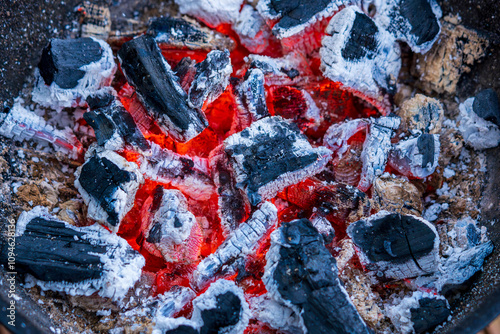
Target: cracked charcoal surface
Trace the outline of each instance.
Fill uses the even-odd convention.
[[[497,93],[492,89],[487,89],[478,93],[475,97],[473,104],[473,111],[479,116],[488,121],[492,122],[500,127],[500,105]]]
[[[80,79],[85,75],[85,71],[79,69],[80,67],[99,60],[102,56],[103,51],[99,43],[89,38],[80,38],[76,39],[52,39],[44,49],[38,66],[40,74],[47,85],[51,85],[53,81],[60,87],[64,89],[74,88]]]
[[[113,196],[117,189],[122,184],[131,181],[135,176],[134,174],[127,171],[122,170],[111,161],[104,157],[102,158],[94,156],[83,165],[80,175],[79,181],[83,189],[98,202],[108,215],[108,223],[115,227],[119,223],[118,219],[118,215],[115,209]]]
[[[16,270],[23,273],[28,273],[43,281],[56,281],[79,282],[88,279],[96,279],[102,275],[102,264],[100,258],[97,254],[102,254],[106,252],[106,246],[94,245],[87,239],[81,238],[86,234],[67,227],[61,222],[48,220],[41,218],[34,218],[27,225],[24,234],[16,238]],[[2,262],[7,263],[7,245],[5,244],[1,253]]]
[[[98,111],[92,110],[85,112],[83,116],[86,122],[93,128],[97,141],[98,145],[102,146],[110,139],[112,138],[115,131],[115,127],[113,123],[102,113]]]
[[[348,233],[351,237],[356,245],[363,251],[371,262],[388,261],[395,264],[403,263],[412,259],[418,263],[419,258],[432,252],[434,247],[434,241],[436,236],[432,230],[425,224],[413,217],[399,214],[391,214],[379,218],[371,220],[369,226],[363,219],[348,226]]]
[[[154,39],[148,35],[143,35],[124,44],[118,52],[122,70],[130,84],[136,88],[137,92],[148,112],[161,126],[165,127],[167,132],[176,139],[183,142],[193,138],[206,128],[208,124],[203,114],[199,111],[188,106],[187,95],[180,86],[174,74],[163,57]]]
[[[377,50],[377,43],[375,35],[378,31],[378,29],[374,22],[367,16],[356,11],[356,16],[348,39],[342,51],[342,57],[350,61],[357,60],[367,57],[369,59],[373,59]]]
[[[196,43],[209,43],[210,36],[204,31],[198,29],[191,23],[180,18],[166,17],[160,17],[152,21],[148,29],[147,33],[158,38],[161,34],[161,41],[175,44],[179,43],[183,44]]]
[[[263,72],[259,69],[251,69],[246,73],[247,78],[239,87],[238,91],[242,102],[246,109],[251,113],[254,120],[257,120],[264,117],[269,116],[269,114],[266,102],[265,88],[264,84],[265,80]]]
[[[399,9],[401,16],[407,20],[411,27],[410,33],[418,38],[416,44],[421,45],[433,40],[440,30],[437,18],[436,17],[432,10],[429,0],[401,0]]]
[[[446,300],[442,299],[432,298],[423,298],[418,301],[420,307],[416,309],[412,308],[410,309],[411,315],[411,321],[413,322],[413,326],[414,330],[418,333],[422,333],[447,320],[449,315],[451,314],[447,304]]]
[[[418,150],[422,155],[422,167],[424,168],[429,164],[434,166],[435,149],[434,136],[430,134],[422,134],[422,135],[418,137],[417,144]]]
[[[278,290],[282,298],[301,308],[303,320],[308,332],[312,334],[321,333],[369,333],[369,330],[361,319],[357,311],[344,292],[338,279],[335,259],[324,246],[323,238],[307,219],[302,219],[283,224],[281,228],[287,247],[281,246],[280,251],[280,259],[275,270],[273,277],[278,286]]]
[[[271,0],[268,6],[270,12],[273,16],[280,15],[281,17],[280,21],[276,25],[277,27],[285,29],[291,28],[305,23],[318,13],[324,10],[331,2],[331,0],[314,0],[310,1],[302,0],[293,0],[287,1]]]
[[[242,308],[240,298],[231,292],[229,291],[216,296],[216,308],[214,309],[203,310],[201,313],[201,317],[203,321],[203,325],[200,330],[200,334],[218,334],[220,329],[237,324],[239,320],[239,316]]]

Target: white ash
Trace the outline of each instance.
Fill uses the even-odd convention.
[[[91,147],[86,154],[86,162],[94,156],[100,159],[107,159],[120,168],[120,170],[128,172],[135,176],[133,179],[120,185],[112,195],[112,203],[119,223],[114,226],[109,223],[110,216],[100,204],[98,199],[89,194],[79,180],[85,164],[79,167],[75,173],[75,186],[81,195],[85,203],[88,207],[88,217],[106,225],[113,231],[117,233],[120,223],[123,218],[134,205],[135,195],[139,187],[144,181],[142,174],[139,171],[138,167],[134,162],[130,162],[113,151],[109,151]]]
[[[9,113],[0,115],[0,135],[12,139],[19,141],[33,140],[45,142],[53,144],[54,148],[58,151],[68,154],[75,159],[83,153],[83,148],[81,144],[70,129],[58,130],[44,120],[44,118],[27,109],[21,105],[22,100],[17,98]]]
[[[271,32],[261,15],[251,5],[245,4],[240,12],[237,20],[233,25],[233,29],[239,36],[241,44],[252,53],[260,53],[264,51],[268,45],[268,42],[271,37]]]
[[[207,200],[214,194],[215,188],[212,181],[209,176],[208,167],[208,163],[205,159],[185,157],[167,149],[163,149],[155,143],[151,143],[151,155],[146,157],[141,164],[140,170],[146,178],[162,183],[171,184],[182,191],[187,195],[193,198],[201,200]],[[192,170],[186,173],[186,161],[192,162]]]
[[[250,298],[249,303],[253,318],[258,320],[267,324],[272,328],[291,333],[305,333],[305,327],[301,316],[292,309],[269,296],[267,293],[256,297]]]
[[[219,270],[225,265],[235,261],[237,259],[246,257],[254,251],[262,237],[277,224],[277,210],[275,206],[269,202],[264,202],[258,210],[253,213],[250,219],[243,223],[229,235],[222,245],[212,254],[200,262],[192,277],[191,284],[195,289],[200,289],[207,285],[216,275]]]
[[[325,240],[326,241],[332,241],[335,236],[335,231],[331,224],[326,218],[319,215],[314,214],[309,219],[313,226],[317,229],[320,234],[324,236]]]
[[[459,107],[460,113],[457,119],[458,129],[467,144],[476,150],[481,150],[495,147],[499,145],[500,141],[500,130],[497,125],[478,116],[473,110],[474,96],[461,103]]]
[[[422,217],[428,221],[431,222],[435,221],[439,218],[439,214],[444,210],[447,210],[449,206],[447,203],[439,204],[440,203],[436,203],[434,204],[433,204],[425,210]]]
[[[110,85],[112,81],[117,68],[111,48],[105,41],[92,37],[90,38],[99,43],[103,51],[102,57],[97,61],[83,66],[79,69],[85,72],[84,77],[79,80],[77,86],[69,89],[65,89],[58,86],[56,82],[52,82],[50,86],[46,85],[37,68],[35,70],[35,78],[36,82],[32,94],[33,101],[41,105],[55,110],[59,112],[64,108],[83,106],[86,104],[85,100],[89,95],[94,94],[100,89]]]
[[[321,112],[316,103],[310,94],[304,89],[301,90],[301,91],[305,100],[307,105],[307,109],[304,115],[314,126],[319,126],[323,120],[322,115],[321,117]]]
[[[80,282],[75,283],[65,282],[47,282],[39,280],[28,274],[26,278],[26,287],[37,285],[44,291],[49,290],[63,292],[74,296],[78,295],[89,296],[97,292],[99,296],[112,299],[114,301],[121,301],[139,279],[145,262],[144,257],[130,247],[131,246],[123,239],[108,231],[103,227],[97,224],[91,226],[81,227],[75,227],[52,216],[45,207],[39,206],[28,212],[23,212],[19,218],[16,228],[16,236],[20,236],[24,233],[26,226],[33,218],[40,217],[47,219],[64,223],[66,227],[85,234],[82,238],[86,239],[94,245],[99,245],[106,246],[107,250],[104,254],[96,253],[95,255],[99,256],[103,266],[103,275],[98,279],[90,279]]]
[[[239,94],[239,109],[243,109],[241,114],[248,114],[251,123],[269,115],[266,102],[266,93],[264,85],[265,80],[264,73],[258,68],[248,69],[247,75],[247,79],[240,84],[237,89]],[[239,117],[245,117],[243,115]]]
[[[233,23],[237,21],[243,0],[174,0],[179,7],[179,13],[190,15],[195,17],[207,24],[208,26],[213,27],[223,23]]]
[[[335,15],[331,20],[326,30],[327,35],[323,39],[320,51],[321,61],[321,69],[325,77],[340,82],[347,87],[361,92],[373,97],[378,97],[381,93],[380,88],[390,91],[394,90],[395,82],[398,76],[401,66],[400,49],[393,36],[381,27],[375,25],[371,19],[352,7],[347,7]],[[363,24],[358,21],[361,16],[364,21],[371,22],[373,33],[372,35]],[[356,35],[366,33],[365,39],[373,39],[373,45],[356,45],[365,43],[362,37]],[[348,47],[352,43],[356,44]]]
[[[394,132],[400,125],[400,117],[382,117],[377,119],[371,119],[371,122],[367,136],[363,146],[363,150],[361,154],[361,160],[363,164],[361,177],[358,188],[364,191],[368,190],[376,177],[382,175],[385,169],[389,153],[392,147],[391,143],[391,139],[394,134]]]
[[[301,81],[306,80],[307,75],[309,74],[308,69],[304,67],[300,56],[292,52],[280,58],[274,58],[266,56],[252,54],[245,58],[246,63],[253,67],[260,69],[265,75],[266,81],[266,85],[293,85]],[[297,71],[298,75],[292,79],[287,75],[293,71]]]
[[[157,308],[156,319],[163,318],[161,317],[172,318],[179,312],[191,301],[196,297],[196,293],[188,287],[175,286],[175,287],[159,296],[162,299]]]
[[[370,121],[366,119],[355,119],[340,123],[334,124],[327,130],[323,139],[323,142],[325,146],[333,151],[341,157],[346,152],[347,152],[350,146],[347,144],[349,139],[358,132],[363,130],[367,128],[370,123]]]
[[[438,134],[430,135],[424,134],[424,135],[406,140],[401,141],[392,148],[389,157],[389,165],[397,170],[402,174],[409,177],[412,176],[421,179],[433,174],[438,165],[438,163],[440,152],[440,142]],[[427,136],[434,139],[432,141],[433,151],[428,147],[419,147],[419,139],[423,136]],[[432,157],[428,159],[429,152],[433,152]],[[424,163],[426,159],[429,160],[425,166]]]

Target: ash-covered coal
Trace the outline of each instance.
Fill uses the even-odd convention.
[[[242,106],[250,117],[251,122],[253,122],[270,115],[268,109],[266,102],[265,83],[265,77],[263,72],[257,68],[253,68],[248,70],[245,76],[245,80],[237,87],[238,94],[241,101]]]
[[[208,124],[204,114],[200,111],[189,106],[187,94],[183,91],[178,82],[177,78],[164,58],[154,38],[148,35],[143,35],[124,44],[118,53],[121,67],[128,81],[135,89],[149,115],[154,118],[163,130],[178,141],[185,142],[195,137],[206,128]]]
[[[307,219],[302,219],[286,223],[282,223],[281,227],[272,234],[272,242],[271,247],[266,256],[267,264],[263,280],[270,295],[275,299],[284,303],[302,317],[302,333],[370,333],[370,331],[351,302],[344,288],[337,277],[338,273],[335,259],[325,247],[323,238]]]
[[[439,237],[434,226],[423,219],[410,215],[392,214],[386,211],[381,212],[349,225],[347,232],[352,239],[358,251],[358,255],[362,264],[366,269],[377,272],[377,276],[390,278],[401,279],[432,273],[437,270],[438,258]]]
[[[189,93],[189,90],[196,74],[196,61],[188,57],[184,57],[175,67],[173,71],[178,78],[180,84],[183,90],[187,93]]]

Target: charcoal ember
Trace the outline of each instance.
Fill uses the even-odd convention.
[[[188,1],[180,0],[175,0],[175,2],[179,7],[179,12],[182,14],[186,14],[195,17],[206,24],[210,27],[215,27],[223,23],[233,24],[238,19],[239,13],[243,0],[192,0]]]
[[[500,143],[500,131],[499,126],[479,116],[474,110],[474,103],[477,98],[473,97],[468,99],[459,105],[460,114],[457,118],[458,124],[458,130],[463,137],[466,144],[476,150],[482,150],[498,146]]]
[[[301,315],[303,323],[302,333],[371,333],[349,298],[338,278],[338,272],[335,259],[324,245],[323,238],[307,219],[302,219],[286,223],[282,223],[281,227],[271,234],[271,247],[266,255],[267,261],[263,281],[270,296],[277,301],[282,302],[296,313]]]
[[[160,316],[156,316],[156,321],[155,332],[169,334],[193,333],[194,334],[227,333],[242,334],[248,325],[250,317],[250,311],[242,289],[236,286],[234,282],[226,280],[218,280],[210,285],[210,287],[202,294],[193,300],[193,312],[190,320],[183,317],[177,318],[172,318]]]
[[[277,210],[275,206],[269,202],[265,202],[252,215],[246,222],[241,224],[229,235],[221,246],[212,254],[201,261],[193,274],[191,282],[192,287],[197,290],[203,289],[226,265],[230,267],[236,260],[243,259],[254,251],[260,241],[267,233],[271,229],[277,224]],[[225,270],[234,270],[229,268]]]
[[[75,186],[80,193],[85,203],[88,207],[88,216],[93,219],[102,223],[109,227],[112,231],[117,232],[121,221],[125,215],[132,207],[134,203],[135,195],[139,187],[143,182],[143,178],[136,164],[128,161],[113,151],[99,150],[89,150],[86,155],[86,161],[83,165],[79,167],[75,173]]]
[[[434,273],[437,269],[438,261],[439,237],[434,226],[423,219],[412,215],[404,215],[383,211],[352,224],[347,229],[347,233],[352,239],[356,247],[357,253],[364,268],[376,272],[381,277],[400,279],[409,278]]]
[[[326,30],[327,35],[323,39],[320,51],[321,61],[321,68],[324,76],[334,81],[340,82],[346,87],[363,93],[378,99],[382,92],[395,93],[396,82],[401,65],[400,49],[394,38],[385,30],[378,25],[369,17],[351,7],[347,7],[334,16],[331,20]]]
[[[107,231],[104,227],[97,225],[82,227],[75,227],[59,220],[50,215],[47,208],[38,206],[28,212],[23,212],[19,218],[16,227],[15,245],[16,257],[16,270],[20,272],[30,274],[27,278],[27,285],[38,285],[44,290],[49,290],[65,292],[71,295],[83,295],[88,296],[96,292],[102,297],[110,298],[114,300],[121,300],[139,278],[145,262],[143,257],[129,246],[126,241]],[[7,264],[7,244],[3,244],[1,252],[1,262]]]
[[[349,145],[349,149],[344,154],[335,156],[332,161],[332,167],[335,181],[344,184],[353,186],[357,186],[360,180],[363,165],[361,159],[361,155],[363,147],[363,141],[354,141]]]
[[[188,209],[188,204],[186,199],[179,190],[167,189],[161,186],[157,186],[154,191],[154,194],[147,199],[144,203],[141,212],[142,221],[141,228],[143,235],[143,240],[142,247],[151,253],[157,256],[162,257],[168,262],[179,262],[188,263],[197,260],[201,241],[201,230],[194,215]]]
[[[348,144],[349,140],[357,133],[367,129],[370,123],[370,121],[366,119],[355,119],[351,120],[345,121],[341,123],[333,124],[327,131],[323,139],[323,142],[326,147],[330,149],[339,156],[341,156],[351,148]]]
[[[178,286],[174,286],[171,290],[160,295],[162,299],[158,305],[156,313],[157,317],[172,318],[186,306],[190,302],[196,297],[196,293],[192,290],[190,288]]]
[[[209,125],[202,111],[189,107],[187,94],[182,89],[175,75],[161,53],[153,37],[144,35],[125,43],[118,52],[121,68],[130,84],[135,88],[137,93],[150,117],[154,118],[160,127],[177,141],[185,142],[195,137]]]
[[[173,71],[178,78],[179,79],[179,83],[184,91],[188,93],[195,76],[196,72],[196,61],[195,61],[188,57],[183,57],[173,70]]]
[[[132,117],[115,96],[112,91],[107,92],[103,91],[98,94],[89,96],[87,102],[89,109],[83,116],[85,120],[94,130],[98,145],[103,147],[108,150],[119,151],[123,149],[125,144],[131,145],[135,150],[146,151],[150,149],[150,145],[140,130]]]
[[[413,62],[412,73],[414,76],[419,78],[417,86],[429,94],[435,92],[440,94],[445,93],[452,95],[456,92],[457,86],[462,74],[470,72],[473,64],[486,55],[489,42],[484,36],[476,31],[467,28],[461,25],[456,25],[449,22],[443,22],[442,29],[439,39],[439,43],[435,43],[431,50],[425,54],[417,54]]]
[[[248,55],[248,64],[249,68],[254,68],[259,69],[264,73],[266,85],[271,86],[269,85],[283,86],[296,85],[305,81],[306,81],[308,76],[312,75],[309,68],[305,67],[303,62],[301,62],[301,57],[292,52],[280,58],[272,58],[267,56],[257,55]]]
[[[265,21],[259,13],[251,5],[245,4],[241,10],[238,19],[233,25],[234,31],[238,34],[241,44],[248,50],[253,53],[263,53],[269,45],[269,41],[272,37],[272,33],[270,29],[266,24]]]
[[[191,50],[203,50],[210,51],[214,49],[230,49],[234,48],[234,42],[229,38],[221,34],[202,26],[194,20],[190,19],[186,17],[178,18],[166,16],[153,19],[150,23],[148,28],[147,33],[155,38],[156,42],[159,43],[160,48],[187,48]]]
[[[80,38],[76,39],[52,39],[44,49],[35,74],[36,82],[32,97],[34,102],[59,111],[66,107],[84,106],[87,95],[93,94],[103,87],[110,85],[116,70],[116,65],[114,61],[112,50],[106,42],[93,38]]]
[[[444,117],[444,112],[442,104],[437,99],[431,98],[421,94],[416,94],[414,97],[404,102],[398,112],[398,116],[401,117],[401,130],[414,135],[418,135],[423,133],[436,134],[440,133],[443,125]]]
[[[300,132],[295,124],[289,123],[280,117],[266,117],[254,123],[248,128],[227,138],[224,142],[226,152],[228,156],[235,180],[240,188],[244,190],[251,204],[256,205],[263,200],[274,197],[276,193],[291,185],[319,172],[328,162],[331,157],[331,151],[323,147],[313,148],[307,140]]]
[[[374,16],[374,21],[393,35],[397,40],[406,42],[414,52],[424,54],[430,49],[438,38],[441,28],[439,20],[442,14],[439,6],[435,0],[393,0],[389,1],[376,1],[376,13]]]
[[[33,139],[38,141],[51,143],[57,149],[65,153],[69,153],[71,158],[76,159],[82,157],[84,152],[82,145],[69,128],[64,130],[59,130],[48,124],[43,118],[28,110],[21,105],[20,101],[16,101],[11,109],[0,115],[0,135],[20,142]]]
[[[500,126],[500,103],[496,91],[492,89],[487,89],[481,91],[475,96],[473,106],[473,110],[478,116],[499,126]]]
[[[250,298],[249,303],[252,314],[252,318],[267,324],[274,329],[279,329],[287,333],[303,333],[304,324],[300,315],[291,308],[287,306],[282,302],[274,300],[268,293],[262,295]]]
[[[432,174],[438,165],[438,161],[440,153],[440,142],[438,134],[421,134],[420,136],[401,141],[393,147],[389,155],[388,162],[389,165],[403,175],[409,177],[422,179]]]
[[[290,186],[278,194],[279,197],[305,210],[316,208],[319,216],[323,217],[336,222],[352,221],[351,216],[355,217],[364,216],[369,214],[370,210],[370,205],[366,195],[361,191],[354,187],[339,183],[325,183],[314,178],[310,178],[306,180]]]
[[[250,205],[242,190],[237,188],[235,180],[231,176],[231,171],[228,166],[228,162],[227,155],[225,154],[223,145],[222,145],[212,151],[209,157],[213,180],[217,189],[218,197],[218,212],[223,230],[223,234],[227,235],[234,230],[244,221],[247,216],[247,212],[250,212]]]
[[[210,103],[212,102],[223,93],[229,83],[229,78],[232,72],[232,67],[229,52],[227,49],[224,51],[215,50],[208,53],[206,59],[202,62],[196,65],[196,74],[189,90],[189,105],[194,108],[201,108],[204,103]]]
[[[443,296],[421,291],[414,291],[412,294],[403,298],[396,297],[391,304],[386,303],[386,313],[398,331],[402,333],[422,333],[428,331],[447,320],[451,314],[448,302]]]
[[[192,198],[200,200],[207,200],[215,193],[215,189],[208,166],[208,162],[200,158],[194,158],[180,155],[167,149],[163,149],[158,145],[153,143],[151,146],[151,154],[145,158],[141,166],[141,172],[147,178],[161,183],[170,184]]]
[[[108,39],[111,29],[111,15],[109,7],[105,5],[96,4],[89,1],[85,1],[74,10],[80,14],[81,14],[79,20],[81,23],[80,27],[81,31],[80,33],[81,37],[93,37],[104,40]]]
[[[324,217],[319,214],[313,214],[309,219],[309,220],[314,228],[323,236],[326,245],[332,242],[335,237],[335,231],[333,227],[329,221]]]
[[[248,118],[253,122],[265,117],[269,116],[269,113],[266,102],[265,85],[265,79],[264,74],[260,69],[254,68],[248,70],[244,80],[237,88],[238,96],[242,106],[245,111],[244,114],[248,114]]]
[[[292,36],[301,32],[307,27],[322,19],[331,15],[338,10],[338,6],[345,4],[342,0],[315,0],[311,1],[299,0],[288,1],[268,0],[263,0],[258,3],[257,8],[259,12],[266,20],[277,21],[272,30],[275,35],[280,39]]]
[[[399,125],[401,121],[399,117],[381,117],[376,119],[372,119],[366,139],[363,146],[363,150],[361,154],[361,159],[363,163],[361,178],[357,187],[363,191],[367,191],[376,177],[382,175],[385,169],[389,153],[392,147],[391,143],[391,139]]]
[[[375,179],[372,190],[372,197],[376,206],[380,210],[385,210],[391,212],[403,214],[411,214],[417,216],[422,216],[423,208],[422,198],[423,194],[418,190],[416,186],[404,178],[400,178],[388,176],[382,176]]]

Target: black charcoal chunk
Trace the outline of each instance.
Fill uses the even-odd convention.
[[[199,332],[198,330],[190,326],[186,325],[179,325],[177,328],[169,330],[164,333],[169,334],[198,334]]]
[[[260,69],[254,68],[248,70],[246,77],[244,82],[238,86],[238,94],[243,106],[250,114],[253,121],[269,116],[269,114],[266,102],[265,87],[265,80],[264,73]]]
[[[280,229],[273,233],[271,248],[268,253],[267,258],[266,272],[263,279],[267,289],[277,300],[281,299],[294,305],[296,312],[302,316],[307,332],[312,334],[329,333],[370,333],[370,331],[349,299],[347,294],[339,280],[335,259],[324,245],[323,238],[307,219],[300,219],[287,223],[283,223]]]
[[[92,244],[88,239],[84,238],[85,233],[76,230],[68,227],[63,222],[36,217],[28,223],[24,232],[21,236],[16,237],[16,270],[22,273],[28,273],[43,281],[55,281],[78,282],[90,279],[98,279],[102,276],[103,266],[99,254],[103,254],[107,251],[105,246]],[[2,250],[2,256],[7,253],[6,243]]]
[[[473,104],[473,110],[476,114],[484,119],[493,123],[500,127],[500,106],[498,97],[496,91],[492,89],[487,89],[480,92],[475,96]]]
[[[451,313],[447,302],[445,299],[431,298],[423,298],[418,300],[419,308],[410,308],[411,316],[411,320],[413,323],[413,327],[416,333],[422,333],[427,331],[447,320]]]
[[[216,296],[216,308],[204,310],[201,313],[201,317],[203,321],[203,325],[200,330],[200,334],[214,334],[219,333],[219,330],[226,327],[236,325],[240,319],[239,319],[242,308],[240,298],[232,292],[229,291]]]
[[[109,149],[117,151],[122,148],[120,144],[122,141],[133,146],[135,148],[144,151],[149,150],[150,146],[135,122],[132,117],[119,101],[111,93],[102,93],[102,94],[90,96],[87,100],[90,110],[83,115],[85,120],[94,130],[98,145],[103,146]]]
[[[196,72],[196,61],[188,57],[183,57],[173,70],[175,74],[179,79],[179,83],[185,92],[188,93],[192,82],[194,79]]]
[[[399,8],[401,16],[408,22],[411,27],[410,33],[416,37],[416,45],[419,46],[432,41],[440,32],[440,27],[436,16],[433,11],[429,0],[401,0]]]
[[[378,31],[378,29],[374,22],[367,16],[361,13],[357,12],[351,29],[351,32],[342,50],[342,57],[350,61],[357,60],[367,57],[369,59],[373,58],[377,50],[377,41],[375,36]]]
[[[86,71],[79,69],[83,66],[98,61],[103,56],[103,49],[99,43],[90,38],[79,38],[75,39],[52,39],[47,46],[43,49],[42,56],[38,65],[39,71],[46,85],[51,85],[53,81],[60,87],[64,89],[73,88],[77,86],[79,80],[84,77]]]
[[[307,140],[300,132],[296,125],[288,122],[279,117],[266,117],[254,123],[248,128],[230,137],[225,140],[225,150],[230,162],[238,187],[245,191],[252,206],[258,204],[261,200],[270,198],[289,185],[297,183],[304,179],[317,173],[323,168],[331,157],[331,151],[323,147],[313,148]]]
[[[232,72],[232,67],[228,49],[224,51],[215,50],[208,53],[204,61],[196,65],[196,73],[189,91],[189,104],[194,108],[201,108],[205,102],[211,103],[212,102],[223,93],[229,83],[229,78]]]
[[[117,231],[121,220],[133,205],[135,194],[139,186],[143,181],[142,175],[139,172],[136,164],[127,161],[122,157],[111,151],[103,151],[101,152],[94,152],[82,166],[78,168],[76,175],[75,185],[80,192],[85,202],[89,206],[88,213],[89,217],[105,224],[113,230]]]
[[[439,240],[436,230],[431,224],[416,216],[393,213],[382,211],[368,219],[358,221],[352,224],[347,228],[347,232],[359,250],[361,263],[368,269],[381,271],[387,277],[402,279],[408,277],[412,277],[422,274],[435,272],[437,264],[437,247]]]
[[[149,115],[155,119],[159,126],[176,140],[183,142],[187,141],[195,137],[208,126],[207,120],[202,112],[189,106],[187,99],[187,94],[183,91],[170,67],[162,55],[153,37],[144,35],[125,43],[118,52],[121,67],[128,81],[135,89]]]
[[[422,166],[427,166],[429,163],[431,166],[435,165],[435,142],[434,144],[435,139],[433,135],[429,134],[424,134],[420,136],[419,136],[417,140],[417,146],[420,153],[421,151],[422,157]]]

